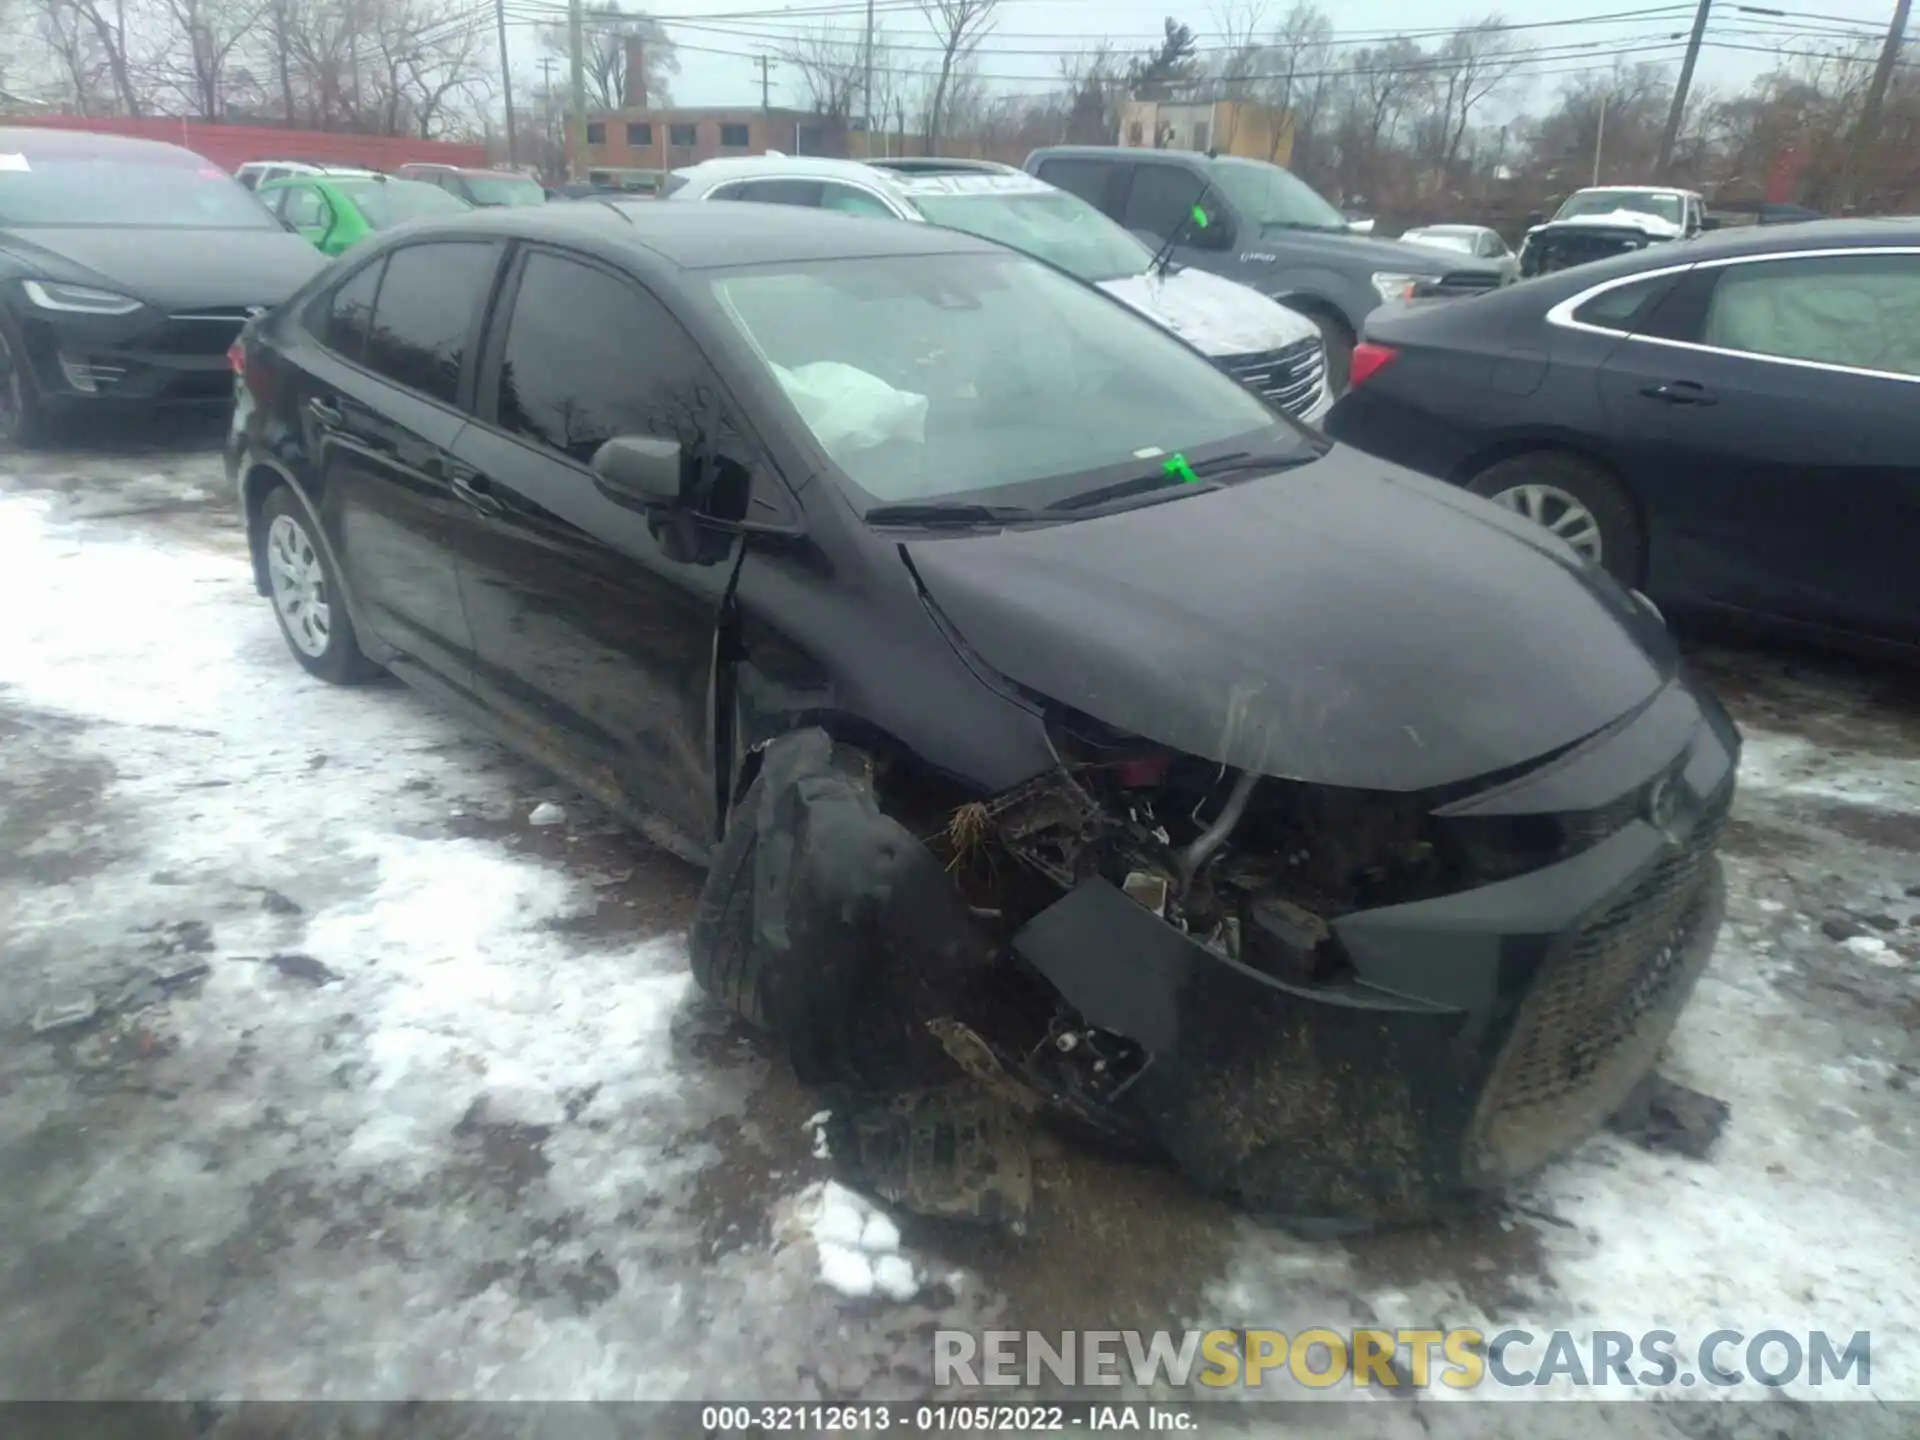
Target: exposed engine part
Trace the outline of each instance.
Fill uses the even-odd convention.
[[[1180,855],[1182,891],[1190,887],[1194,876],[1219,847],[1229,838],[1243,815],[1259,778],[1253,771],[1244,771],[1236,781],[1219,815]]]
[[[1122,887],[1126,894],[1154,914],[1165,917],[1171,888],[1169,880],[1166,876],[1143,870],[1135,870],[1128,873]]]

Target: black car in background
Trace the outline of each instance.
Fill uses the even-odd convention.
[[[0,438],[31,444],[71,413],[108,407],[145,410],[157,405],[230,402],[233,384],[225,356],[249,316],[277,304],[323,266],[323,258],[270,214],[253,195],[208,161],[179,147],[144,140],[34,128],[0,128]]]
[[[1052,146],[1032,151],[1023,167],[1030,173],[1089,202],[1157,248],[1171,241],[1173,260],[1253,288],[1313,319],[1324,333],[1329,379],[1336,393],[1345,387],[1350,353],[1367,315],[1380,303],[1419,294],[1471,294],[1500,285],[1504,277],[1499,261],[1379,238],[1355,228],[1343,215],[1289,169],[1260,160],[1176,150],[1109,146]],[[1208,219],[1200,226],[1190,218],[1196,205]]]
[[[1464,486],[1538,522],[1664,607],[1716,609],[1819,630],[1920,645],[1920,295],[1920,221],[1875,218],[1729,230],[1552,275],[1457,305],[1396,307],[1373,316],[1355,362],[1355,386],[1328,417],[1328,432],[1377,456]]]
[[[491,210],[373,238],[243,336],[229,457],[257,573],[298,663],[335,682],[384,666],[474,718],[709,870],[690,944],[695,977],[714,997],[782,1037],[802,1074],[876,1089],[994,1071],[1047,1112],[1167,1149],[1204,1183],[1298,1215],[1412,1216],[1446,1192],[1524,1172],[1598,1123],[1649,1064],[1706,959],[1720,917],[1715,841],[1730,801],[1739,740],[1719,706],[1684,676],[1658,618],[1556,541],[1482,501],[1337,446],[1285,419],[1153,322],[1045,264],[953,230],[774,206],[610,203]]]

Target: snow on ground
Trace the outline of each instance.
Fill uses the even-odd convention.
[[[1036,1220],[1025,1239],[890,1216],[833,1180],[814,1095],[689,988],[680,938],[698,877],[396,684],[334,690],[297,669],[248,579],[215,464],[205,454],[59,454],[0,466],[0,1089],[0,1397],[874,1398],[927,1392],[932,1329],[1406,1325],[1547,1331],[1872,1330],[1875,1398],[1920,1400],[1920,1276],[1912,1080],[1920,1076],[1920,729],[1911,688],[1872,669],[1712,650],[1702,657],[1748,733],[1742,791],[1728,836],[1729,922],[1666,1068],[1733,1105],[1729,1129],[1708,1161],[1651,1155],[1611,1136],[1596,1139],[1501,1210],[1426,1232],[1309,1244],[1234,1215],[1166,1173],[1045,1140],[1035,1152]],[[1662,1436],[1895,1434],[1901,1411],[1775,1402],[1757,1410],[1645,1404],[1606,1417],[1606,1434]],[[1592,1406],[1516,1411],[1439,1404],[1432,1397],[1329,1412],[1310,1433],[1591,1434]],[[31,1017],[68,1002],[99,1007],[96,1025],[35,1036]]]

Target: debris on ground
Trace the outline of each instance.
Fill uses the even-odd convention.
[[[1016,1235],[1026,1233],[1032,1206],[1032,1189],[1029,1120],[977,1086],[964,1082],[952,1086],[901,1094],[884,1105],[857,1113],[836,1127],[835,1139],[847,1142],[838,1148],[862,1182],[883,1198],[917,1214],[1005,1227]]]
[[[312,956],[297,952],[272,954],[265,962],[288,978],[302,981],[317,987],[341,979],[340,975]]]
[[[564,807],[550,801],[541,801],[529,814],[528,821],[531,825],[543,827],[559,825],[565,823],[567,817]]]
[[[1723,1129],[1731,1111],[1728,1103],[1653,1072],[1643,1078],[1608,1122],[1608,1128],[1651,1151],[1676,1153],[1698,1159],[1705,1157]]]
[[[830,1159],[832,1154],[830,1144],[827,1137],[826,1128],[833,1116],[832,1110],[823,1110],[816,1113],[803,1123],[802,1129],[810,1134],[812,1138],[811,1153],[815,1159]]]
[[[1852,937],[1844,942],[1844,948],[1857,957],[1880,964],[1897,965],[1902,964],[1902,957],[1896,953],[1889,957],[1889,947],[1887,942],[1881,938],[1863,933]]]
[[[791,1201],[791,1209],[781,1227],[790,1241],[803,1237],[812,1241],[818,1255],[818,1280],[849,1298],[863,1299],[877,1294],[893,1301],[909,1301],[920,1291],[922,1280],[913,1263],[900,1253],[901,1235],[891,1218],[864,1197],[834,1181],[823,1181],[810,1186]]]
[[[43,1007],[31,1018],[32,1034],[43,1035],[77,1028],[91,1023],[98,1014],[97,998],[92,994],[87,993],[68,1000]]]

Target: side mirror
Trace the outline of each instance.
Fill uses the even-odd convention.
[[[679,506],[682,498],[682,446],[676,441],[636,436],[620,436],[604,442],[596,452],[591,463],[601,491],[616,502],[656,509]]]
[[[1701,220],[1701,231],[1713,231],[1721,228],[1723,222],[1718,217],[1706,216]]]

